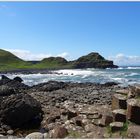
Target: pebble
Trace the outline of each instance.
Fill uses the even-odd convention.
[[[38,132],[34,132],[32,133],[31,133],[24,138],[29,139],[43,139],[44,137],[44,135],[42,133]]]
[[[15,132],[13,130],[9,130],[8,129],[7,134],[11,135]]]

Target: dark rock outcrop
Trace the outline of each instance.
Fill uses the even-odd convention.
[[[64,88],[67,84],[63,82],[51,81],[50,81],[46,83],[42,83],[34,86],[31,88],[36,91],[53,91]]]
[[[107,60],[98,53],[94,52],[91,53],[85,56],[83,56],[78,59],[74,61],[73,60],[74,68],[102,68],[100,69],[109,68],[117,68],[119,67],[115,65],[114,66],[113,61],[111,61]]]
[[[0,109],[0,121],[4,124],[11,126],[13,128],[21,127],[26,124],[27,124],[34,119],[40,118],[41,119],[42,110],[41,109],[40,103],[38,102],[33,98],[30,95],[26,94],[21,94],[23,93],[9,96],[1,102]]]
[[[4,85],[9,87],[10,88],[11,88],[18,91],[25,90],[29,89],[29,86],[24,84],[25,83],[21,83],[22,79],[19,77],[13,78],[15,79],[10,79],[7,77],[3,75],[2,74],[2,79],[0,81],[0,86]]]
[[[15,93],[14,89],[8,86],[4,85],[0,86],[0,96],[9,96],[7,95],[15,94]]]
[[[19,77],[18,76],[13,79],[14,80],[20,82],[24,81]]]

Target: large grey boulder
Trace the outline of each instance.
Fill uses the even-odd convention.
[[[35,119],[41,120],[42,112],[40,103],[35,100],[34,98],[27,94],[24,94],[20,93],[22,94],[17,94],[8,96],[8,97],[1,102],[0,109],[0,121],[4,124],[11,126],[13,128],[21,127],[26,124],[27,124],[31,121]]]

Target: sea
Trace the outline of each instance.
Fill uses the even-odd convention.
[[[6,74],[7,77],[12,78],[19,76],[24,80],[24,83],[30,86],[46,82],[51,80],[67,82],[73,82],[84,83],[86,82],[99,83],[103,84],[107,82],[116,82],[120,84],[120,86],[126,86],[136,84],[140,84],[140,67],[118,67],[120,68],[112,69],[95,69],[91,68],[85,69],[73,69],[57,70],[52,72],[52,74],[43,74],[39,73],[35,74]]]

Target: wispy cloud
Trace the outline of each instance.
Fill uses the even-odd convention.
[[[52,56],[56,56],[63,57],[67,59],[69,56],[67,52],[64,52],[60,54],[56,55],[49,54],[45,53],[41,53],[35,54],[27,50],[13,49],[3,49],[9,51],[20,58],[24,60],[42,60],[43,58],[47,58]]]
[[[2,4],[0,6],[0,13],[2,13],[6,15],[7,16],[13,17],[17,15],[16,14],[12,8],[7,6],[8,5]]]
[[[118,54],[115,56],[109,56],[108,59],[113,60],[115,64],[119,65],[123,65],[121,66],[125,65],[129,65],[133,66],[136,65],[140,65],[140,56],[131,56],[125,55],[121,53],[119,54]]]

